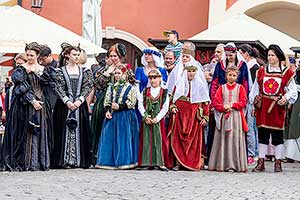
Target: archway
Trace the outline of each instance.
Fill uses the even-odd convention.
[[[254,1],[238,0],[227,12],[228,15],[233,15],[239,13],[244,13],[249,16],[270,26],[281,31],[294,38],[300,41],[300,33],[299,31],[300,21],[296,19],[300,19],[300,1],[296,0],[287,0],[283,1],[283,0],[279,1],[273,0],[258,0]]]
[[[102,46],[103,48],[108,50],[112,45],[119,42],[124,44],[126,46],[127,54],[125,59],[125,63],[126,62],[132,65],[133,69],[134,69],[139,66],[141,66],[141,62],[142,50],[148,47],[148,45],[142,40],[136,36],[130,33],[120,30],[116,29],[113,27],[106,27],[106,29],[102,31],[103,35],[103,39]]]

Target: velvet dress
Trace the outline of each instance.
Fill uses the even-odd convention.
[[[92,75],[90,70],[79,66],[79,75],[72,74],[68,74],[65,65],[63,67],[57,70],[56,88],[59,98],[56,103],[53,114],[54,120],[54,150],[51,158],[51,165],[53,168],[70,167],[75,167],[88,168],[90,164],[90,132],[89,119],[88,106],[85,99],[89,94],[93,86]],[[72,112],[68,108],[66,104],[68,100],[73,102],[79,99],[82,103],[79,108]]]
[[[54,88],[55,73],[54,69],[50,67],[43,70],[32,72],[27,72],[23,66],[18,66],[12,75],[12,79],[14,83],[12,94],[11,106],[7,114],[7,120],[3,145],[3,164],[4,170],[17,171],[24,171],[29,170],[33,171],[38,170],[48,170],[50,165],[50,153],[52,149],[52,134],[51,109],[49,99],[46,88]],[[35,100],[43,102],[41,111],[35,110],[32,104]]]

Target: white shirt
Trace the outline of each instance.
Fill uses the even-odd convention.
[[[298,97],[297,86],[294,79],[292,79],[288,85],[284,87],[285,93],[286,91],[285,95],[284,95],[287,100],[289,104],[291,104],[295,103]],[[249,100],[252,105],[254,101],[254,100],[257,95],[259,95],[259,86],[256,78],[255,81],[250,92],[249,96]],[[280,68],[276,68],[270,67],[268,64],[268,71],[271,72],[281,72]]]
[[[156,118],[158,122],[167,114],[169,106],[169,99],[168,95],[166,95],[166,99],[163,105],[161,110],[160,111],[154,119]],[[146,111],[144,107],[143,100],[144,99],[142,93],[139,93],[138,96],[138,108],[143,118],[144,116]],[[159,95],[161,87],[153,88],[152,86],[150,89],[150,93],[153,98],[155,98]]]

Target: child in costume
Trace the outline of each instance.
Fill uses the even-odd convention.
[[[143,118],[140,134],[139,164],[139,166],[148,166],[151,170],[154,166],[164,171],[168,171],[165,167],[164,158],[166,154],[166,134],[164,117],[168,111],[169,103],[169,99],[167,89],[163,89],[161,86],[162,80],[162,75],[160,71],[156,69],[149,71],[148,76],[151,87],[146,87],[139,99],[138,106],[140,112]]]
[[[99,142],[97,163],[96,164],[96,168],[113,169],[128,169],[137,166],[138,157],[139,133],[138,122],[135,109],[134,110],[137,100],[136,88],[128,82],[130,72],[125,65],[119,65],[114,71],[114,78],[116,82],[108,87],[104,101],[104,105],[106,112],[102,130]]]
[[[226,75],[227,83],[218,88],[212,104],[216,111],[215,113],[216,125],[213,144],[209,162],[208,169],[212,171],[226,171],[247,172],[247,163],[246,146],[245,135],[248,130],[248,128],[243,109],[245,109],[247,102],[247,94],[245,88],[241,85],[236,83],[239,73],[239,69],[235,66],[226,67]]]

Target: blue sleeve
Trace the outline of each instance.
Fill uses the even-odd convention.
[[[147,86],[147,81],[145,85],[144,81],[145,83],[145,80],[143,80],[143,67],[138,67],[135,72],[136,80],[137,80],[141,83],[139,83],[139,87],[140,93],[144,88],[146,84]]]
[[[165,68],[159,68],[160,72],[161,72],[163,81],[166,83],[168,78],[167,71]]]
[[[140,80],[141,78],[141,74],[140,73],[141,69],[140,71],[141,67],[137,67],[135,71],[135,74],[136,80]]]

